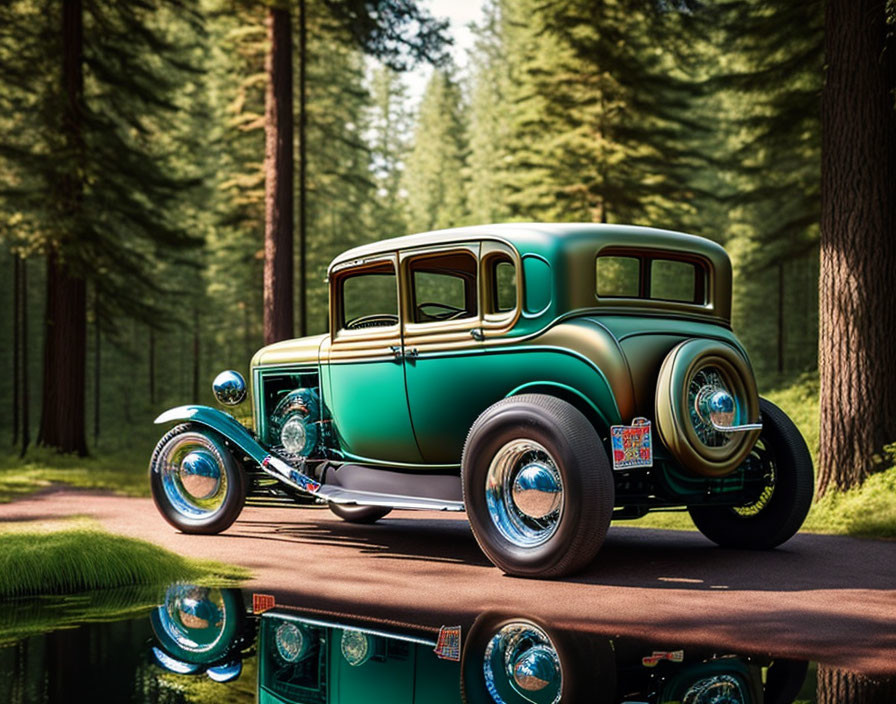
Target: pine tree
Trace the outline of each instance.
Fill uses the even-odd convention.
[[[465,188],[463,177],[465,154],[465,129],[462,116],[460,89],[450,72],[439,69],[434,71],[428,82],[419,108],[413,146],[408,156],[404,184],[407,195],[407,220],[412,231],[425,231],[464,224],[466,219]]]

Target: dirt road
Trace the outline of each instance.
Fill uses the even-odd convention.
[[[189,536],[178,533],[160,518],[151,501],[63,489],[0,507],[0,521],[40,520],[75,514],[93,517],[112,532],[148,540],[185,555],[211,558],[247,566],[256,574],[249,588],[275,595],[278,602],[390,618],[432,626],[468,619],[489,608],[605,633],[648,637],[671,645],[711,643],[740,652],[772,652],[776,655],[816,659],[842,667],[896,674],[896,542],[801,534],[776,551],[757,553],[718,549],[697,533],[652,530],[614,526],[598,558],[584,574],[560,581],[534,581],[507,577],[491,566],[480,552],[462,515],[395,512],[372,527],[345,524],[323,508],[246,509],[232,529],[219,536]]]

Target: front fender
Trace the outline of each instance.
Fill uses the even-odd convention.
[[[177,421],[187,421],[197,423],[212,428],[238,447],[260,465],[268,458],[269,454],[242,424],[229,414],[211,407],[199,405],[186,405],[173,408],[164,412],[155,419],[154,423],[159,424]]]

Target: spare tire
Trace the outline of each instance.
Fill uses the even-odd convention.
[[[758,438],[760,431],[720,432],[710,424],[702,407],[702,401],[715,390],[726,391],[734,401],[730,421],[733,426],[756,423],[759,416],[759,399],[751,367],[745,358],[729,345],[709,339],[692,339],[680,343],[668,353],[660,369],[656,390],[656,421],[661,439],[674,457],[685,469],[702,476],[717,477],[727,475],[743,463]]]

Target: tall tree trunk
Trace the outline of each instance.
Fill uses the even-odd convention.
[[[21,446],[20,457],[24,457],[31,440],[30,433],[30,407],[29,384],[28,303],[27,260],[23,258],[21,262],[20,279],[20,296],[21,306],[20,321],[21,327],[20,338],[20,371],[21,397],[20,401],[21,415]]]
[[[896,125],[892,90],[896,84],[896,47],[888,45],[884,0],[827,0],[825,24],[826,79],[822,97],[821,260],[819,289],[820,305],[819,361],[821,414],[818,494],[823,495],[831,486],[843,489],[856,485],[879,468],[875,458],[884,444],[896,438],[896,346],[892,333],[896,328],[896,307],[892,301],[892,278],[896,268]]]
[[[818,667],[817,696],[817,704],[893,704],[896,700],[896,677],[876,676],[867,676],[840,670],[821,664]]]
[[[264,335],[266,344],[291,338],[293,334],[293,179],[292,52],[290,16],[288,10],[272,7],[268,9],[267,30],[269,46],[266,58],[267,83],[265,125],[266,142],[265,155],[265,251],[264,274]]]
[[[62,7],[62,75],[65,100],[61,118],[61,129],[68,157],[67,170],[59,180],[59,204],[63,229],[59,240],[47,255],[47,275],[46,324],[41,422],[38,442],[62,451],[87,455],[85,431],[86,341],[86,283],[60,255],[59,249],[66,241],[77,239],[83,190],[82,173],[84,146],[82,130],[83,106],[83,23],[82,0],[64,0]]]
[[[298,84],[299,96],[299,214],[299,294],[300,336],[304,337],[308,334],[307,317],[307,269],[306,262],[307,240],[307,95],[306,86],[307,50],[307,29],[306,0],[299,0],[299,80]]]
[[[149,395],[150,403],[155,405],[155,353],[156,342],[155,331],[151,326],[149,329],[149,350],[148,352],[149,358],[148,362],[149,366]]]
[[[100,418],[101,402],[100,398],[101,382],[101,340],[99,310],[99,295],[95,288],[94,293],[94,422],[93,437],[94,445],[97,445],[100,432]]]
[[[784,289],[785,285],[784,268],[783,262],[779,262],[777,267],[778,285],[777,310],[777,372],[783,375],[784,367],[784,333],[785,329],[784,320]]]
[[[13,379],[12,412],[13,423],[12,432],[12,445],[14,446],[18,443],[20,422],[21,394],[21,357],[20,353],[21,345],[21,259],[17,254],[13,254],[13,329],[12,333],[13,345]]]
[[[194,405],[199,403],[200,373],[200,320],[198,308],[194,308],[194,314],[192,344],[192,397]]]

